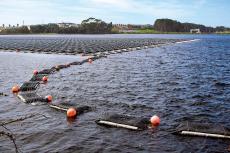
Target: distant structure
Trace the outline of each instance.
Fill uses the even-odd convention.
[[[0,25],[0,33],[5,27],[4,23],[1,27]]]
[[[129,28],[130,27],[133,29],[149,29],[153,28],[153,25],[149,24],[143,24],[135,25],[137,24],[133,25],[135,24],[129,24]]]
[[[190,29],[190,33],[201,33],[200,29]]]
[[[75,27],[79,27],[79,24],[73,23],[67,23],[63,22],[61,23],[57,23],[57,24],[60,28],[64,28]]]
[[[113,26],[121,30],[128,30],[129,29],[128,24],[113,24]]]
[[[2,24],[2,26],[0,26],[0,32],[4,30],[5,29],[14,28],[15,26],[13,24],[13,27],[10,23],[8,26],[5,26],[5,24]]]
[[[132,24],[113,24],[113,27],[117,28],[117,30],[118,28],[120,32],[132,32],[138,29],[151,28],[153,28],[153,25],[147,24],[142,25]]]

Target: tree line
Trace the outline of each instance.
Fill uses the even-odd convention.
[[[34,25],[28,26],[30,27],[25,26],[8,28],[2,30],[1,33],[4,34],[30,34],[30,33],[34,34],[49,33],[68,34],[104,34],[111,33],[112,31],[112,21],[111,23],[107,23],[99,19],[93,18],[89,18],[87,19],[82,21],[82,23],[78,26],[70,26],[64,27],[66,26],[61,27],[57,24],[50,24]]]
[[[206,33],[221,32],[225,31],[229,31],[230,29],[223,26],[216,27],[216,28],[204,26],[205,25],[190,23],[182,23],[175,20],[167,19],[157,19],[154,24],[154,28],[156,31],[165,32],[190,32],[190,29],[200,29],[201,32]]]
[[[4,29],[0,32],[2,34],[29,34],[30,32],[28,28],[29,27],[23,26],[21,27],[15,27]]]
[[[119,33],[119,29],[116,28],[118,27],[113,27],[112,22],[111,23],[107,23],[99,19],[93,18],[92,17],[82,21],[80,25],[76,26],[58,26],[60,25],[54,23],[48,24],[32,25],[28,27],[26,26],[16,27],[6,28],[1,30],[0,34],[38,34],[47,33],[68,34],[102,34]],[[190,29],[201,29],[199,30],[203,33],[207,33],[220,32],[230,31],[230,28],[227,28],[223,26],[215,27],[216,28],[210,27],[208,27],[200,24],[188,23],[182,23],[178,21],[169,19],[157,19],[154,24],[153,28],[151,27],[146,27],[146,28],[154,30],[158,32],[190,32]],[[128,28],[134,29],[136,30],[141,29],[141,26],[136,25],[128,25]]]

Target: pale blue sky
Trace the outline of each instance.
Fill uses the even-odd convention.
[[[91,17],[95,17],[103,20],[107,22],[130,24],[153,24],[157,18],[168,18],[177,20],[183,22],[190,22],[203,24],[209,26],[213,26],[222,25],[230,27],[230,0],[0,0],[0,24],[22,24],[23,19],[26,24],[35,24],[55,22],[71,22],[80,23],[84,19]]]

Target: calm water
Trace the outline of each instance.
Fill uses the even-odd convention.
[[[57,64],[62,64],[83,59],[81,57],[71,56],[13,53],[0,53],[0,91],[10,95],[6,97],[0,97],[0,122],[34,113],[44,114],[48,119],[40,115],[23,121],[7,125],[6,127],[15,135],[17,144],[22,152],[169,152],[227,152],[226,150],[230,144],[229,140],[210,139],[190,137],[182,137],[171,134],[177,125],[184,121],[194,121],[202,123],[217,123],[230,128],[230,117],[229,119],[230,108],[230,36],[206,35],[94,35],[76,37],[128,37],[165,38],[198,38],[202,40],[190,43],[179,44],[113,55],[111,55],[107,58],[98,60],[91,64],[86,64],[79,66],[73,66],[50,76],[49,83],[40,87],[38,93],[43,96],[50,94],[54,96],[54,103],[69,103],[78,106],[87,105],[92,107],[93,111],[79,116],[73,123],[69,123],[66,119],[65,114],[51,109],[44,105],[34,106],[23,103],[10,93],[11,87],[15,84],[20,84],[31,78],[31,74],[34,69],[40,69],[49,68]],[[129,115],[140,117],[149,117],[154,114],[158,114],[161,118],[162,122],[160,126],[154,130],[148,130],[140,132],[129,131],[124,129],[108,128],[95,124],[95,120],[105,115],[107,113],[113,113]],[[5,137],[0,137],[0,152],[14,152],[13,145],[10,140]]]

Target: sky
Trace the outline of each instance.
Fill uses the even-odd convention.
[[[24,19],[25,25],[38,24],[53,23],[66,22],[81,23],[81,21],[90,17],[95,17],[107,22],[127,24],[154,24],[154,21],[159,18],[168,18],[180,21],[181,22],[187,22],[201,24],[208,26],[221,26],[219,25],[230,27],[230,0],[0,0],[0,25],[4,24],[7,25],[9,24],[14,25],[18,24],[22,25]]]

